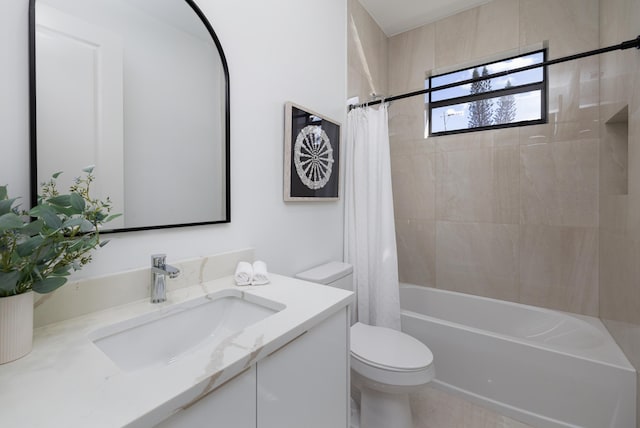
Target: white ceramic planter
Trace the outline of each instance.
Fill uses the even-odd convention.
[[[30,352],[32,348],[33,332],[33,291],[13,296],[0,298],[0,364],[8,363],[24,356]]]

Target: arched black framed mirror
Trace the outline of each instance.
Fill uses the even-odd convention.
[[[101,198],[109,196],[113,203],[113,211],[124,214],[109,225],[115,232],[230,222],[230,135],[229,74],[225,56],[218,38],[202,12],[192,0],[30,0],[31,201],[35,202],[41,182],[48,180],[54,172],[64,171],[58,184],[65,189],[86,165],[95,165],[94,196]]]

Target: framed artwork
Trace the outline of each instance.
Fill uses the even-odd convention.
[[[335,121],[296,104],[287,101],[285,105],[284,176],[284,201],[334,201],[339,199],[340,169],[340,124]]]

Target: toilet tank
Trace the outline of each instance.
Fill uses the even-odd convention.
[[[352,278],[353,266],[347,263],[333,261],[310,269],[295,275],[297,278],[308,281],[325,285],[328,285],[346,290],[353,291],[353,282]]]

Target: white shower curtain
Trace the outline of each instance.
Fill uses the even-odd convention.
[[[347,134],[345,156],[345,260],[354,266],[354,289],[357,295],[357,319],[366,324],[387,327],[400,330],[400,314],[397,258],[391,178],[387,104],[384,104],[377,109],[370,107],[353,109],[349,112],[347,120]]]

